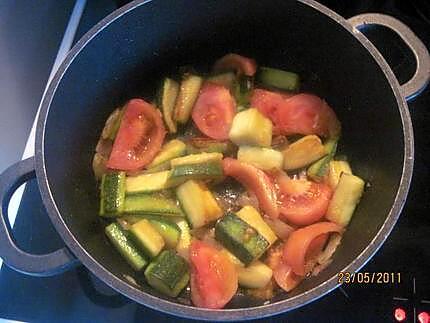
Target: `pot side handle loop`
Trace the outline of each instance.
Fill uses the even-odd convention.
[[[387,15],[375,13],[369,13],[365,14],[361,14],[348,19],[348,21],[355,29],[359,30],[369,25],[379,25],[387,27],[397,33],[408,46],[414,54],[416,61],[416,69],[415,73],[409,81],[401,85],[401,93],[406,100],[410,100],[421,92],[426,86],[430,78],[430,56],[426,47],[420,39],[416,36],[412,30],[403,23],[397,19]]]
[[[42,255],[37,255],[28,253],[20,249],[14,240],[7,212],[9,203],[12,196],[15,191],[20,185],[33,178],[35,178],[34,157],[32,157],[16,163],[4,171],[0,176],[0,200],[1,204],[0,229],[0,256],[5,264],[17,271],[34,276],[52,276],[63,272],[79,264],[77,258],[65,247],[54,252]]]

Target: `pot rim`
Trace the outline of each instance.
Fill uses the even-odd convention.
[[[287,299],[270,304],[254,307],[234,309],[224,309],[218,310],[204,309],[176,303],[153,296],[133,286],[118,278],[99,263],[84,249],[65,224],[53,198],[48,182],[44,154],[45,127],[51,103],[57,88],[69,67],[85,46],[100,32],[116,20],[134,9],[152,1],[153,0],[136,0],[118,9],[103,19],[92,28],[76,43],[60,66],[50,84],[43,100],[36,130],[36,145],[35,154],[37,179],[42,198],[52,223],[68,247],[81,262],[94,274],[105,282],[109,286],[133,300],[150,308],[167,313],[172,315],[203,320],[216,320],[220,321],[245,320],[270,316],[295,309],[316,300],[325,295],[339,286],[337,275],[333,276],[319,285],[303,293]],[[365,265],[379,249],[390,233],[399,217],[407,196],[412,176],[414,151],[413,130],[409,112],[405,99],[400,95],[400,86],[390,67],[382,56],[368,39],[349,24],[347,20],[333,11],[313,0],[296,0],[304,5],[308,6],[338,23],[358,41],[364,46],[379,66],[389,83],[397,102],[402,122],[404,141],[404,155],[402,175],[394,202],[382,226],[370,243],[354,260],[341,270],[345,272],[355,272]]]

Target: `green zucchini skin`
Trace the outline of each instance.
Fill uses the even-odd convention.
[[[157,105],[162,111],[164,121],[170,133],[177,133],[177,127],[176,123],[173,119],[173,115],[176,99],[178,95],[179,91],[179,84],[174,80],[169,78],[165,78],[162,83],[158,92],[157,97]]]
[[[147,219],[151,224],[160,234],[163,238],[165,242],[167,248],[175,248],[180,240],[181,230],[178,225],[174,222],[164,218],[160,216],[151,216]]]
[[[307,171],[307,175],[312,179],[318,182],[322,181],[328,173],[330,161],[332,160],[336,153],[337,149],[338,138],[334,138],[328,140],[326,144],[324,145],[326,150],[329,153],[324,157],[315,162],[309,167]]]
[[[126,196],[124,206],[124,214],[140,215],[138,214],[147,215],[156,215],[179,216],[184,216],[180,208],[175,201],[157,195],[151,194],[134,194]]]
[[[132,268],[137,271],[140,271],[145,268],[148,263],[147,259],[138,249],[133,242],[127,231],[123,229],[119,223],[113,222],[105,228],[105,233],[115,248],[123,257]]]
[[[283,90],[290,91],[298,91],[300,87],[300,80],[299,75],[295,73],[273,68],[265,67],[259,67],[256,77],[256,81],[266,87],[272,88],[272,87]]]
[[[210,180],[221,179],[224,175],[222,166],[220,161],[211,162],[199,164],[189,164],[179,165],[173,166],[170,174],[169,181],[181,183],[191,179],[198,180]]]
[[[158,291],[171,297],[176,297],[188,283],[190,277],[188,263],[173,250],[167,250],[163,252],[149,264],[144,274],[148,284]]]
[[[110,217],[114,217],[119,215],[123,212],[125,203],[125,182],[126,176],[125,172],[116,172],[112,173],[103,174],[102,178],[100,190],[100,210],[99,212],[100,216]]]
[[[247,266],[252,262],[260,257],[270,246],[269,242],[248,224],[233,213],[228,213],[215,224],[215,239],[218,241],[241,261]]]

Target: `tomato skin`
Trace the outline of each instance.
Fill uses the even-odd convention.
[[[283,134],[284,135],[300,134],[307,135],[314,134],[319,136],[332,137],[338,136],[340,132],[340,124],[333,110],[328,106],[326,102],[314,95],[304,93],[291,96],[269,91],[257,89],[253,93],[251,100],[251,106],[255,107],[274,123],[275,135]]]
[[[276,219],[279,215],[279,209],[278,209],[276,192],[275,188],[270,178],[261,170],[251,165],[244,163],[232,158],[225,158],[222,160],[224,175],[233,177],[243,185],[244,185],[246,189],[252,191],[256,196],[258,200],[260,209],[270,217]]]
[[[294,180],[286,178],[277,177],[280,192],[278,194],[278,200],[281,204],[280,209],[280,218],[283,220],[296,225],[302,226],[314,223],[321,219],[326,213],[332,194],[332,189],[328,185],[305,180]],[[296,195],[293,191],[297,191]]]
[[[281,287],[284,291],[288,292],[295,288],[303,279],[303,277],[298,275],[294,273],[291,266],[287,265],[284,261],[281,260],[281,261],[278,265],[273,271],[273,276],[275,280],[279,287]]]
[[[253,76],[256,72],[256,64],[255,60],[247,57],[232,53],[227,54],[216,61],[214,65],[214,70],[218,71],[227,70],[235,70],[237,74],[244,74],[248,76]]]
[[[222,85],[206,82],[202,87],[199,95],[193,108],[192,114],[192,118],[198,129],[208,137],[219,140],[227,140],[229,132],[235,113],[236,113],[235,102],[229,90]]]
[[[160,113],[154,106],[141,99],[132,99],[125,104],[124,112],[118,132],[114,142],[111,154],[107,163],[107,168],[129,171],[136,171],[141,169],[151,162],[161,148],[166,132]]]
[[[234,265],[227,256],[212,246],[199,240],[193,240],[190,246],[189,256],[191,267],[191,278],[190,282],[191,288],[191,298],[193,303],[198,307],[217,309],[224,307],[236,293],[238,286],[238,277],[236,269]]]
[[[308,251],[311,244],[314,239],[324,234],[332,232],[343,232],[343,228],[335,223],[329,222],[319,222],[294,231],[289,237],[285,244],[283,252],[283,261],[292,268],[294,273],[300,276],[305,276],[306,272],[305,264]]]

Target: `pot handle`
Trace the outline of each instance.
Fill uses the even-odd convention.
[[[403,23],[397,19],[387,15],[376,13],[368,13],[366,14],[362,14],[349,18],[348,22],[358,31],[368,25],[379,25],[387,27],[397,33],[408,46],[414,54],[416,61],[416,69],[415,73],[409,81],[401,85],[401,93],[406,100],[410,100],[421,92],[426,86],[430,78],[430,56],[426,47],[420,39],[416,36],[412,30]]]
[[[12,196],[16,189],[22,184],[35,177],[35,164],[34,157],[29,158],[16,163],[4,171],[0,176],[0,200],[1,204],[0,229],[0,256],[7,265],[17,271],[34,276],[52,276],[63,272],[79,264],[77,258],[65,247],[51,253],[41,255],[31,254],[24,251],[19,248],[13,238],[7,212],[9,203]]]

